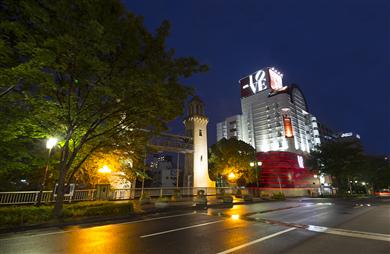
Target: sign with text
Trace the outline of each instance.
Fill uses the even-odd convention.
[[[274,68],[264,68],[254,73],[239,80],[240,87],[241,91],[241,98],[250,96],[260,92],[267,89],[271,89],[271,93],[283,90],[287,87],[283,87],[283,80],[282,82],[283,75]]]

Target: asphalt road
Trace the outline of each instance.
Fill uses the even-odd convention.
[[[149,216],[137,221],[126,221],[114,224],[104,225],[86,225],[73,227],[44,229],[25,232],[0,235],[0,253],[185,253],[368,253],[390,253],[390,199],[374,200],[295,199],[281,202],[269,202],[246,205],[237,205],[231,208],[211,209],[194,212],[178,212],[174,214],[164,214]]]

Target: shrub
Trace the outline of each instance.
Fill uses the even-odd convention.
[[[54,206],[43,206],[39,207],[31,206],[14,206],[12,207],[4,207],[0,208],[0,226],[19,226],[43,223],[47,222],[53,219],[52,210]],[[83,202],[64,205],[63,214],[63,218],[70,218],[88,216],[98,216],[121,215],[126,215],[131,214],[134,210],[133,202],[117,203],[106,201],[100,202]]]
[[[272,195],[272,199],[277,200],[284,200],[285,198],[284,194],[281,192],[277,192],[279,193],[273,193]]]
[[[260,197],[263,199],[270,199],[271,198],[269,193],[261,191],[263,192],[260,193]]]
[[[0,209],[0,225],[17,226],[21,225],[39,223],[48,221],[53,218],[52,215],[52,207],[48,206],[34,207],[36,206],[15,206],[11,207],[4,207]]]

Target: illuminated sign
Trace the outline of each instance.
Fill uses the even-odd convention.
[[[289,138],[293,137],[293,131],[292,127],[291,118],[290,118],[286,115],[283,116],[284,129],[285,133],[285,137]]]
[[[297,155],[297,159],[299,168],[304,168],[304,164],[303,157],[299,155]]]
[[[278,90],[282,89],[283,86],[282,81],[282,76],[273,69],[269,69],[269,75],[270,79],[269,83],[272,90]]]
[[[283,75],[274,68],[264,68],[254,73],[239,80],[240,85],[241,89],[241,98],[250,96],[260,92],[269,88],[271,89],[271,93],[281,91],[286,89],[287,87],[283,86],[283,80],[282,82]]]
[[[353,133],[351,132],[347,133],[345,133],[341,134],[341,137],[349,137],[353,135]]]

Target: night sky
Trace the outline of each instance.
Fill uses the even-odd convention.
[[[177,0],[128,0],[124,2],[128,10],[144,17],[145,25],[152,31],[165,19],[171,22],[172,28],[167,43],[169,48],[175,48],[178,56],[192,56],[210,67],[209,72],[195,75],[184,82],[193,87],[206,104],[206,112],[209,118],[208,133],[209,146],[216,142],[216,123],[222,121],[229,116],[241,113],[239,79],[263,67],[272,66],[284,73],[284,84],[295,83],[299,85],[307,100],[309,110],[320,121],[336,131],[347,132],[356,132],[360,135],[366,151],[373,154],[390,154],[390,74],[390,1],[386,0],[310,0],[280,1],[198,0],[191,1]],[[171,124],[171,132],[180,134],[185,132],[180,118]]]

